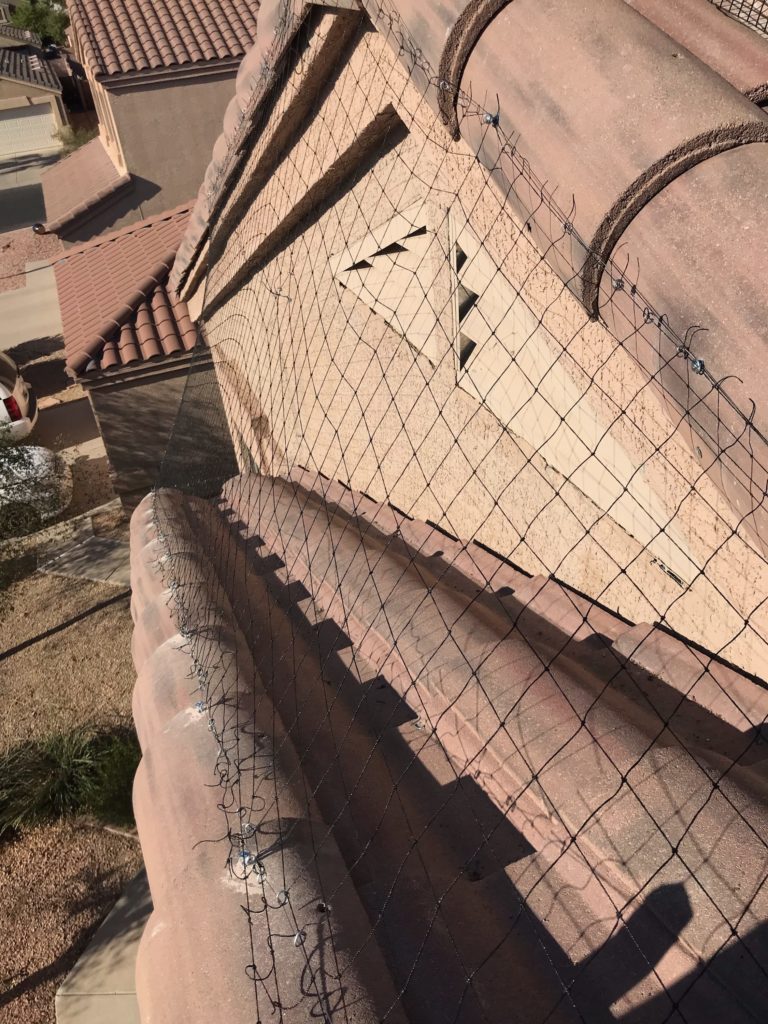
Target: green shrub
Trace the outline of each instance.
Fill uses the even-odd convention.
[[[33,31],[41,36],[43,43],[50,43],[63,44],[66,39],[66,32],[69,22],[65,4],[50,0],[21,0],[11,16],[11,21],[15,26]]]
[[[135,733],[130,728],[102,729],[82,727],[63,734],[55,734],[41,740],[25,741],[0,756],[0,836],[75,814],[92,814],[104,823],[123,824],[132,822],[131,795],[133,779],[141,755]]]

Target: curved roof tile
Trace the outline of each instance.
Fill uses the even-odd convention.
[[[759,502],[768,471],[755,462],[748,446],[761,440],[761,463],[768,463],[760,433],[768,436],[768,419],[750,417],[750,390],[761,377],[766,342],[763,294],[755,285],[754,268],[764,264],[768,195],[760,185],[768,173],[768,115],[751,101],[762,96],[767,41],[736,36],[724,17],[717,24],[718,42],[676,22],[653,0],[601,0],[599,26],[584,0],[424,0],[390,0],[386,14],[376,0],[360,0],[435,111],[479,158],[504,193],[523,172],[531,201],[522,199],[534,242],[591,313],[634,324],[639,296],[647,306],[638,358],[664,392],[676,420],[682,412],[696,438],[697,459],[716,458],[709,475],[742,516]],[[254,110],[270,84],[276,65],[307,5],[298,0],[267,0],[260,11],[259,38],[245,57],[237,77],[237,99],[244,116],[239,123],[229,114],[171,275],[178,288],[208,231],[208,223],[233,172]],[[625,290],[622,269],[604,273],[621,245],[638,259],[642,277]],[[681,375],[667,350],[695,357],[707,398],[698,397],[685,366]],[[728,448],[731,467],[718,460],[720,427],[737,439],[749,428],[749,440]],[[707,324],[711,333],[697,335],[693,353],[682,339],[692,324]],[[714,25],[703,0],[684,0],[687,7]],[[662,322],[655,310],[664,312],[664,353],[652,325]],[[498,110],[497,131],[477,113]],[[737,74],[726,67],[742,53],[748,57]],[[562,239],[552,244],[553,220],[562,226]],[[680,41],[684,27],[693,52]],[[556,208],[554,194],[559,198],[570,214]],[[465,116],[460,94],[471,107]],[[672,226],[675,244],[666,244]],[[733,379],[734,367],[746,383]]]
[[[189,218],[189,206],[185,205],[71,249],[54,266],[62,316],[66,361],[72,373],[80,374],[174,353],[194,347],[198,336],[185,305],[168,287],[168,275]]]
[[[70,9],[73,24],[83,47],[85,59],[94,75],[98,78],[175,67],[191,63],[241,58],[256,37],[256,15],[259,0],[167,0],[160,4],[144,0],[71,0]]]

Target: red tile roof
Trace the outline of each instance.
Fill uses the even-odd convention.
[[[47,217],[45,227],[48,232],[55,233],[131,182],[130,175],[119,171],[112,161],[100,138],[95,138],[67,157],[46,170],[41,177]]]
[[[85,373],[117,368],[137,362],[188,351],[194,347],[198,339],[198,332],[189,315],[187,305],[166,287],[168,269],[164,280],[137,308],[131,319],[106,339],[100,352],[94,354],[92,362],[86,366]]]
[[[164,69],[192,63],[241,58],[256,37],[257,0],[101,0],[70,0],[69,8],[73,26],[83,48],[85,60],[96,77]]]
[[[105,368],[193,347],[186,309],[166,288],[167,277],[188,220],[189,206],[185,205],[71,249],[54,267],[61,310],[67,367],[75,374],[83,374],[87,369]]]

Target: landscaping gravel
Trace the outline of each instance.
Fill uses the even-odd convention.
[[[47,260],[52,261],[64,251],[61,241],[54,235],[37,235],[27,226],[21,229],[0,234],[0,293],[19,288],[25,287],[25,265],[29,262]]]
[[[36,573],[12,585],[4,597],[0,630],[0,653],[32,640],[27,648],[0,661],[0,750],[27,739],[94,721],[106,725],[128,723],[134,675],[130,655],[131,619],[127,597],[89,614],[91,608],[122,593],[120,587]],[[104,829],[98,822],[77,819],[34,829],[13,840],[0,840],[0,1021],[4,1024],[54,1024],[54,994],[127,882],[142,867],[138,842]],[[55,628],[80,615],[80,619],[60,630]],[[105,521],[107,531],[117,526]]]

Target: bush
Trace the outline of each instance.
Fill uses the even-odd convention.
[[[123,727],[110,730],[82,727],[63,734],[55,734],[38,741],[27,741],[12,748],[0,757],[0,837],[34,826],[76,814],[91,814],[107,824],[130,824],[133,820],[131,801],[132,782],[140,757],[138,742],[132,729]]]
[[[66,30],[69,24],[69,19],[64,5],[53,0],[21,0],[11,17],[12,24],[18,27],[30,30],[36,33],[41,37],[44,44],[52,43],[63,44],[66,39]]]
[[[95,138],[98,134],[98,128],[90,129],[83,128],[77,129],[73,129],[70,125],[66,125],[54,132],[54,137],[61,142],[64,155],[68,155]]]

